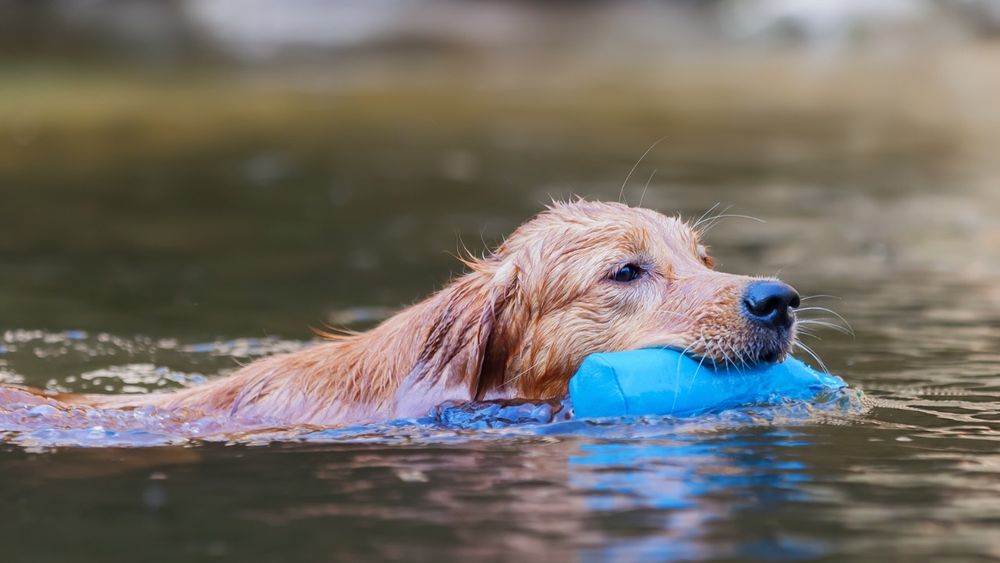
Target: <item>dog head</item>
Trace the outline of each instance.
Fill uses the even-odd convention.
[[[507,397],[552,398],[564,395],[568,380],[587,354],[658,346],[675,348],[711,363],[739,366],[782,360],[796,341],[795,311],[800,299],[792,288],[778,281],[717,272],[697,229],[682,220],[647,209],[583,200],[556,204],[516,230],[489,257],[468,263],[473,271],[454,286],[468,288],[453,304],[476,328],[461,331],[474,341],[475,353],[468,357],[467,367],[475,384],[474,398]]]

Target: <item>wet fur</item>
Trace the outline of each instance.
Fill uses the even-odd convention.
[[[565,395],[569,378],[587,353],[654,346],[672,346],[720,363],[746,364],[766,355],[785,355],[794,340],[794,327],[786,334],[770,334],[744,321],[740,295],[752,278],[715,272],[695,229],[683,221],[649,210],[621,204],[579,201],[555,204],[518,229],[489,256],[467,262],[470,271],[425,300],[402,311],[366,333],[324,334],[324,342],[304,350],[261,359],[224,378],[178,392],[123,396],[94,395],[57,397],[64,403],[102,407],[133,408],[148,405],[197,413],[227,413],[237,419],[262,419],[285,423],[329,425],[419,416],[446,400],[555,399]],[[642,264],[647,273],[635,282],[621,283],[608,278],[625,263]]]

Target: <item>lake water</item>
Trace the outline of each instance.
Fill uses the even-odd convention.
[[[479,431],[390,425],[341,433],[303,429],[204,441],[109,433],[8,432],[0,449],[0,539],[4,561],[133,561],[528,560],[777,559],[966,561],[1000,559],[1000,172],[978,138],[896,113],[748,102],[743,107],[667,87],[635,97],[627,89],[549,90],[530,98],[500,85],[462,90],[429,86],[416,92],[309,89],[276,93],[250,80],[173,89],[103,86],[99,77],[83,79],[81,99],[43,81],[36,97],[5,91],[24,111],[2,110],[11,132],[0,165],[0,377],[4,381],[75,391],[138,391],[197,383],[253,358],[306,345],[310,327],[329,322],[362,328],[439,287],[461,267],[452,256],[462,244],[479,251],[540,210],[550,197],[618,198],[622,181],[636,159],[657,137],[668,136],[640,165],[623,193],[627,201],[692,217],[717,204],[767,222],[727,219],[707,236],[722,270],[779,276],[849,320],[854,336],[826,330],[807,340],[830,368],[866,395],[865,405],[735,414],[693,421],[635,420],[600,426],[574,424]]]

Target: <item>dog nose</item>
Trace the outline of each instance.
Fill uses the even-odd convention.
[[[743,300],[747,317],[757,322],[776,329],[791,327],[794,318],[791,309],[797,308],[800,304],[800,298],[797,292],[790,286],[784,283],[775,281],[761,281],[752,283],[747,287]]]

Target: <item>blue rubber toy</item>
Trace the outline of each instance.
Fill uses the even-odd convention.
[[[824,391],[834,391],[848,386],[841,378],[814,370],[797,359],[789,358],[780,363],[763,365],[751,368],[711,367],[675,350],[654,348],[622,352],[593,354],[587,357],[568,385],[575,418],[592,418],[631,415],[657,415],[690,416],[715,412],[743,406],[773,404],[789,400],[811,400]]]

